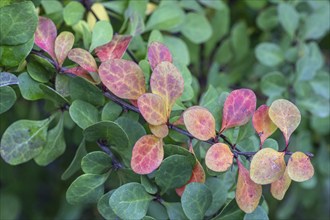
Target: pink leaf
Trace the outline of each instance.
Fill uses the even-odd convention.
[[[151,135],[145,135],[140,138],[135,144],[133,148],[132,154],[131,165],[132,169],[135,173],[142,174],[148,174],[152,172],[156,169],[158,168],[162,161],[164,156],[164,152],[162,139],[155,137],[157,136]]]
[[[168,48],[163,44],[159,42],[153,42],[149,45],[148,50],[148,59],[152,70],[154,70],[156,66],[160,63],[164,61],[172,62],[172,56]]]
[[[83,49],[79,48],[73,48],[68,54],[68,58],[76,63],[89,72],[97,72],[97,65],[95,60],[91,54],[87,51]]]
[[[145,82],[144,75],[141,69],[137,64],[132,61],[125,60],[119,59],[113,59],[102,63],[99,68],[99,75],[103,84],[113,93],[117,96],[124,99],[129,99],[134,100],[138,99],[141,95],[145,93]]]
[[[260,138],[261,144],[262,145],[267,138],[276,131],[277,128],[275,124],[273,123],[268,114],[269,108],[267,105],[261,105],[255,112],[252,119],[253,125]]]
[[[159,125],[163,124],[167,122],[166,110],[165,105],[163,98],[158,95],[150,93],[148,93],[141,95],[138,99],[138,106],[141,113],[145,120],[150,124],[155,125]]]
[[[79,66],[71,68],[65,70],[66,73],[70,73],[81,77],[85,78],[93,83],[95,83],[95,82],[86,70]]]
[[[223,110],[222,127],[220,133],[229,128],[243,125],[247,123],[250,119],[255,111],[256,107],[256,97],[253,91],[249,89],[239,89],[231,92],[225,101]]]
[[[216,143],[209,148],[206,154],[205,159],[206,166],[210,169],[217,172],[223,172],[229,169],[233,162],[233,158],[234,156],[227,144],[220,143]]]
[[[35,34],[35,44],[50,55],[53,59],[56,62],[56,58],[54,50],[54,45],[57,34],[57,29],[55,25],[51,19],[43,17],[39,17],[39,20],[37,28]]]
[[[131,40],[132,36],[126,35],[115,35],[111,41],[110,42],[95,49],[95,52],[99,59],[103,62],[110,59],[121,59],[124,54]]]
[[[69,52],[72,48],[74,43],[74,36],[72,33],[65,31],[61,33],[60,33],[58,37],[56,38],[55,43],[55,53],[59,66],[62,67],[62,65],[66,58]]]

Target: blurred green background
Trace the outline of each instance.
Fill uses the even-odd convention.
[[[177,1],[165,0],[161,1],[153,0],[148,2],[151,9],[168,4],[185,12],[183,18],[172,17],[171,11],[166,11],[164,16],[178,23],[176,30],[165,30],[150,25],[150,20],[157,10],[151,16],[144,13],[136,18],[128,13],[137,9],[144,0],[126,1],[102,1],[109,14],[114,31],[135,35],[129,49],[133,51],[139,60],[144,59],[148,39],[163,39],[177,59],[187,64],[193,76],[194,99],[188,104],[196,104],[201,96],[211,85],[219,91],[224,91],[243,87],[252,88],[258,96],[258,105],[265,103],[270,104],[274,99],[285,98],[295,103],[302,113],[302,122],[293,136],[290,145],[290,151],[308,151],[316,155],[311,160],[315,169],[315,176],[305,183],[292,183],[283,201],[277,201],[271,197],[268,186],[263,187],[264,195],[269,206],[269,219],[330,219],[330,128],[329,103],[330,93],[329,89],[330,45],[329,23],[330,19],[330,4],[328,0],[203,0],[197,1],[189,0]],[[70,206],[65,200],[65,192],[75,177],[65,181],[61,180],[61,175],[70,163],[82,137],[81,129],[67,125],[64,130],[68,148],[61,157],[46,167],[39,167],[33,161],[17,166],[10,166],[0,159],[0,191],[1,195],[0,220],[19,219],[71,219],[102,219],[94,206]],[[44,101],[29,102],[20,97],[19,89],[14,87],[19,99],[12,109],[0,116],[0,135],[12,123],[19,119],[42,119],[49,116],[49,103]],[[69,1],[54,3],[54,1],[34,1],[40,8],[41,15],[51,17],[61,30],[71,29],[63,21],[63,10]],[[284,146],[281,134],[277,131],[273,138],[279,141],[279,146]],[[206,20],[187,17],[191,13],[202,15]],[[179,27],[188,23],[194,31]],[[125,20],[130,24],[128,28],[121,30]],[[143,25],[134,23],[135,19],[141,19]],[[95,145],[87,145],[88,150],[96,149]],[[135,26],[142,28],[141,32]]]

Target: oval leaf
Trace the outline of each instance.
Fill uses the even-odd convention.
[[[288,174],[288,167],[287,167],[282,177],[271,184],[271,192],[272,196],[278,200],[282,200],[291,183],[291,179]]]
[[[305,181],[311,178],[314,174],[314,169],[309,157],[303,153],[301,152],[294,152],[296,153],[292,154],[288,162],[288,174],[292,180],[299,182]]]
[[[184,123],[188,131],[195,137],[200,140],[204,140],[205,141],[216,136],[215,129],[215,120],[213,116],[206,108],[197,106],[193,106],[184,111],[183,116]]]
[[[0,87],[0,98],[1,102],[0,103],[0,114],[1,114],[9,110],[15,103],[17,98],[14,89],[13,89],[9,86],[3,86],[5,87]]]
[[[241,163],[239,160],[237,160],[239,172],[238,170],[238,176],[236,192],[236,201],[240,209],[244,211],[246,213],[250,213],[254,211],[257,207],[262,194],[262,186],[258,184],[251,180],[249,172]]]
[[[301,115],[299,110],[294,104],[287,100],[282,99],[278,99],[272,103],[269,109],[269,116],[274,123],[282,132],[285,138],[286,144],[287,145],[288,145],[290,137],[293,132],[298,126],[300,123],[301,119]]]
[[[162,97],[165,101],[168,114],[169,115],[171,111],[172,107],[177,99],[182,95],[184,88],[184,81],[182,76],[177,68],[171,63],[165,61],[157,65],[152,74],[150,80],[150,86],[153,93],[158,95]]]
[[[276,151],[274,149],[270,148],[264,148],[256,153],[253,157],[252,162],[251,160],[250,171],[251,178],[255,183],[262,184],[268,184],[273,182],[277,180],[282,177],[285,171],[286,165],[284,159],[284,157],[285,153]]]
[[[76,63],[87,71],[90,72],[97,72],[97,65],[95,60],[91,54],[87,51],[83,49],[79,48],[73,48],[68,54],[68,58],[74,62]]]
[[[112,59],[121,59],[124,54],[132,38],[132,36],[126,35],[115,35],[112,40],[108,43],[106,44],[96,48],[95,51],[96,54],[101,61],[102,62]]]
[[[39,17],[39,20],[36,32],[35,33],[35,44],[50,55],[55,61],[56,59],[54,48],[55,41],[57,34],[57,29],[55,25],[51,19],[43,17]]]
[[[81,167],[84,173],[97,174],[103,174],[107,172],[108,172],[112,165],[111,162],[112,162],[111,159],[108,154],[105,153],[100,151],[94,151],[96,152],[92,152],[83,157],[81,163]]]
[[[229,128],[243,125],[247,123],[250,119],[255,111],[256,107],[256,97],[253,91],[249,89],[239,89],[231,92],[225,101],[223,110],[222,127],[220,133]]]
[[[144,75],[141,69],[137,64],[132,61],[123,60],[119,59],[113,59],[102,63],[99,68],[99,73],[101,80],[106,87],[113,93],[117,96],[124,99],[129,99],[134,100],[138,99],[141,95],[145,93],[145,80]]]
[[[171,53],[167,47],[163,44],[159,42],[153,42],[149,45],[148,50],[148,59],[152,70],[154,70],[156,66],[160,63],[164,61],[168,61],[168,62],[172,63],[172,57]]]
[[[269,107],[266,105],[261,105],[255,112],[253,116],[252,121],[254,128],[260,137],[261,145],[263,145],[264,141],[272,134],[276,131],[277,128],[275,124],[273,123],[268,114],[269,110]]]
[[[89,51],[92,52],[96,47],[101,46],[105,44],[110,42],[112,39],[113,34],[113,30],[111,25],[109,21],[98,21],[94,26],[93,30],[92,37],[91,45]]]
[[[205,158],[205,162],[207,167],[212,170],[218,172],[223,172],[229,169],[233,162],[233,154],[227,144],[218,143],[213,145],[212,145],[207,152]]]
[[[152,172],[156,169],[158,168],[162,161],[164,156],[164,152],[162,139],[160,139],[153,135],[145,135],[140,138],[134,145],[132,153],[131,166],[134,172],[140,174],[148,174]]]
[[[153,197],[146,192],[144,188],[141,184],[132,182],[127,184],[123,185],[114,191],[110,198],[109,202],[110,206],[117,216],[123,219],[141,219],[146,215],[149,204]]]
[[[139,97],[137,101],[139,109],[142,115],[146,121],[150,124],[155,125],[159,125],[163,124],[167,122],[167,117],[166,112],[165,103],[162,97],[158,95],[150,93],[146,93]]]
[[[57,37],[55,41],[55,53],[57,60],[59,66],[62,67],[62,65],[65,60],[66,59],[69,52],[72,48],[74,43],[74,36],[71,32],[63,31],[65,32],[61,32]]]
[[[165,138],[169,133],[169,130],[167,125],[166,124],[163,124],[159,125],[149,125],[149,128],[152,133],[153,134],[157,137],[161,138]]]

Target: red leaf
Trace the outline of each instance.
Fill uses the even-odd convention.
[[[60,33],[58,37],[56,38],[55,43],[55,53],[59,66],[62,67],[62,65],[66,58],[69,52],[72,48],[74,43],[74,36],[72,33],[65,31],[61,33]]]
[[[269,108],[267,105],[261,105],[255,112],[252,119],[253,125],[260,138],[261,144],[262,145],[267,138],[276,131],[277,128],[275,124],[273,123],[268,114]]]
[[[90,81],[90,82],[95,83],[95,81],[93,79],[86,70],[79,66],[71,68],[65,70],[66,73],[70,73],[84,78]]]
[[[117,96],[124,99],[129,99],[134,100],[138,99],[141,95],[145,93],[145,80],[144,75],[141,69],[137,64],[132,61],[125,60],[119,59],[113,59],[102,63],[99,68],[99,75],[104,85],[113,93]]]
[[[91,54],[87,51],[83,49],[79,48],[73,48],[68,54],[68,58],[78,64],[83,68],[89,72],[97,72],[97,65],[95,60]]]
[[[152,172],[156,169],[158,168],[162,161],[164,156],[164,152],[162,139],[155,137],[157,136],[151,135],[145,135],[140,138],[135,144],[133,148],[132,154],[131,165],[132,169],[135,173],[142,174],[148,174]]]
[[[56,60],[56,55],[55,57],[54,47],[55,41],[57,34],[57,29],[55,25],[51,19],[43,17],[39,17],[39,20],[37,28],[35,34],[35,38],[34,40],[36,45],[46,52],[52,57],[55,62]]]
[[[247,123],[250,119],[255,111],[256,107],[256,97],[253,91],[249,89],[239,89],[231,92],[227,98],[224,104],[223,112],[222,125],[220,132],[220,133],[229,128],[243,125]]]
[[[110,42],[95,49],[95,52],[99,59],[103,62],[110,59],[121,59],[124,54],[131,40],[132,36],[126,35],[115,35],[111,41]]]
[[[152,70],[154,70],[156,66],[160,63],[164,61],[168,61],[168,62],[172,63],[172,56],[168,48],[163,44],[159,42],[153,42],[149,45],[148,50],[148,59]]]

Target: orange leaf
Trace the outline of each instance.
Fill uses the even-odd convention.
[[[282,177],[271,184],[271,192],[272,196],[278,200],[282,200],[291,183],[291,179],[288,174],[288,167],[287,167]]]
[[[133,148],[132,154],[131,165],[132,169],[135,173],[142,174],[148,174],[152,172],[156,169],[158,168],[162,161],[164,156],[164,152],[162,139],[155,137],[157,136],[151,135],[145,135],[140,138],[135,144]]]
[[[59,66],[62,67],[62,65],[65,60],[66,59],[69,52],[72,48],[74,43],[74,36],[72,33],[65,31],[63,32],[61,32],[57,37],[55,41],[55,53]]]
[[[119,59],[113,59],[102,63],[99,68],[99,75],[104,85],[113,93],[117,96],[124,99],[129,99],[134,100],[138,99],[141,95],[145,93],[145,80],[144,75],[141,69],[137,64],[132,61],[125,60]]]
[[[150,85],[152,92],[153,93],[158,95],[162,97],[165,101],[167,110],[169,115],[171,111],[172,107],[177,99],[182,95],[184,88],[184,81],[182,76],[179,71],[172,63],[166,62],[162,62],[158,65],[157,65],[152,74],[150,80]]]
[[[103,62],[107,60],[114,59],[121,59],[124,54],[132,38],[132,36],[126,35],[114,35],[112,40],[110,42],[95,49],[95,52],[99,59]]]
[[[184,111],[183,116],[184,123],[188,131],[195,137],[200,140],[207,140],[216,136],[215,127],[215,120],[213,116],[206,108],[197,106],[193,106]]]
[[[220,133],[229,128],[243,125],[247,123],[249,121],[253,114],[256,108],[256,97],[253,91],[249,89],[239,89],[231,92],[227,98],[224,104],[223,112],[222,125],[220,132]]]
[[[274,149],[270,148],[263,148],[263,149],[257,152],[253,157],[252,162],[251,160],[250,171],[251,178],[255,183],[262,184],[268,184],[273,182],[277,180],[282,177],[285,171],[286,163],[285,165],[284,157],[285,153],[276,151]]]
[[[221,143],[216,143],[209,148],[206,154],[205,159],[206,166],[210,169],[217,172],[223,172],[229,169],[233,162],[233,154],[228,146],[228,145]]]
[[[148,50],[148,59],[152,70],[154,70],[156,66],[160,63],[164,61],[172,62],[172,56],[168,48],[163,44],[159,42],[153,42],[149,45]]]
[[[254,211],[257,207],[262,194],[262,186],[258,184],[257,184],[250,179],[250,175],[248,170],[243,166],[239,160],[237,160],[238,166],[238,176],[236,192],[236,201],[240,209],[247,213],[250,213]]]
[[[314,170],[313,166],[310,161],[310,159],[308,156],[301,152],[296,152],[291,155],[291,156],[288,162],[288,174],[292,180],[299,182],[302,182],[307,180],[311,178],[314,174]]]
[[[83,49],[79,48],[73,48],[68,54],[68,58],[89,72],[97,72],[97,65],[95,60],[91,54],[87,51]]]
[[[149,124],[150,131],[157,137],[161,138],[165,138],[168,135],[169,131],[168,126],[165,124],[157,125],[153,125]]]
[[[167,116],[166,107],[164,101],[162,97],[158,95],[150,93],[145,93],[138,98],[137,103],[138,103],[138,107],[142,115],[147,122],[152,125],[159,125],[163,124],[167,122]]]
[[[252,120],[253,125],[260,138],[261,144],[262,145],[267,138],[276,131],[277,127],[276,126],[271,120],[268,114],[269,108],[267,105],[261,105],[254,113]]]
[[[282,132],[285,138],[286,144],[287,145],[288,145],[290,137],[293,132],[298,126],[300,123],[301,119],[301,115],[299,110],[294,104],[287,100],[281,99],[274,101],[271,105],[269,109],[269,116],[274,123]]]

